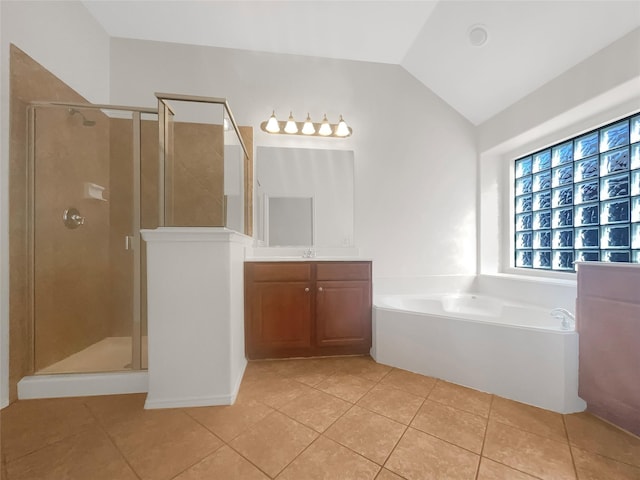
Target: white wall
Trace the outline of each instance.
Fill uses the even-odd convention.
[[[355,244],[364,256],[374,259],[374,276],[379,277],[475,273],[475,139],[472,125],[399,66],[264,53],[113,38],[111,46],[111,103],[155,106],[153,91],[226,97],[239,124],[254,126],[254,145],[354,150],[355,154]],[[303,120],[308,111],[317,122],[325,112],[334,124],[341,113],[353,129],[353,136],[347,139],[290,137],[267,134],[259,130],[259,124],[267,119],[273,109],[284,120],[292,109],[297,119]]]
[[[640,29],[636,29],[576,66],[481,125],[478,130],[479,174],[479,272],[487,274],[510,271],[512,233],[511,228],[511,164],[515,158],[556,143],[630,114],[640,109]],[[550,276],[575,280],[575,274],[545,273],[530,271],[532,275]]]
[[[0,3],[0,100],[0,253],[0,362],[2,366],[0,388],[0,404],[5,405],[8,400],[8,317],[9,313],[8,270],[8,182],[9,145],[9,45],[13,43],[93,103],[107,103],[109,96],[109,37],[80,2],[62,2],[2,1]]]

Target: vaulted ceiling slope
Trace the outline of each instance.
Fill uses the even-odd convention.
[[[478,125],[606,46],[640,26],[640,0],[600,0],[536,1],[516,0],[486,1],[482,0],[398,1],[335,1],[317,0],[261,1],[176,0],[170,1],[138,0],[116,1],[86,0],[84,4],[111,37],[139,39],[384,63],[399,64],[473,123]],[[488,35],[486,43],[480,47],[470,44],[469,32],[476,24],[485,28]]]

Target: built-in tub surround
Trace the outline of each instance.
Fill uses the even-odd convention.
[[[538,306],[470,293],[464,294],[438,295],[401,295],[377,296],[374,301],[373,343],[372,356],[379,362],[470,387],[532,405],[562,413],[569,413],[584,410],[585,404],[577,395],[578,336],[574,330],[565,330],[560,321],[550,315],[550,310]]]

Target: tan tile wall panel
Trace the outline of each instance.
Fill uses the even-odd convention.
[[[111,188],[109,193],[110,209],[110,249],[111,287],[113,306],[110,336],[128,336],[132,335],[133,283],[133,251],[125,251],[125,236],[133,234],[134,207],[133,202],[133,140],[132,121],[128,119],[119,119],[111,118],[110,149],[111,156],[110,173]],[[157,121],[143,121],[141,128],[141,168],[140,191],[141,198],[140,213],[141,228],[156,228],[158,224],[158,127]],[[141,248],[141,318],[143,329],[142,335],[146,335],[146,259],[144,243]]]
[[[224,142],[222,126],[192,123],[174,123],[174,152],[172,163],[167,166],[171,171],[166,188],[171,191],[170,204],[166,206],[170,211],[168,216],[172,219],[171,226],[224,226],[224,207],[223,203],[224,187],[223,169],[224,165]]]
[[[52,108],[40,108],[36,115],[35,212],[35,262],[34,266],[35,324],[35,367],[36,371],[79,351],[100,340],[110,333],[111,305],[109,246],[109,220],[111,203],[84,197],[84,183],[89,182],[104,186],[109,193],[109,119],[99,111],[86,111],[85,116],[97,124],[92,127],[84,126],[78,115],[71,116],[66,109]],[[73,206],[86,218],[85,224],[73,230],[66,227],[62,220],[63,210]]]
[[[11,215],[9,220],[10,280],[10,401],[16,400],[17,394],[17,382],[24,376],[33,372],[33,332],[29,317],[29,311],[27,246],[27,129],[27,106],[30,102],[43,99],[55,101],[86,102],[83,98],[48,71],[15,46],[11,44],[10,53],[10,130],[9,198]]]
[[[132,336],[133,290],[133,275],[134,259],[133,250],[125,250],[125,237],[133,235],[134,206],[133,200],[133,123],[131,119],[110,118],[110,189],[109,194],[110,212],[109,249],[110,287],[112,299],[112,318],[109,334],[113,336]]]
[[[53,101],[86,102],[86,100],[17,47],[11,44],[10,55],[10,99],[11,103],[10,126],[9,199],[10,298],[10,334],[9,397],[12,402],[17,396],[17,382],[24,376],[32,373],[34,369],[33,358],[34,332],[30,319],[28,282],[27,233],[27,105],[33,101]],[[49,341],[53,345],[67,341],[63,338],[56,338]],[[44,246],[51,240],[44,234],[40,246]],[[93,212],[90,208],[80,212],[93,218]],[[62,211],[55,213],[56,219],[60,220]],[[76,116],[72,119],[79,124],[81,119]],[[71,301],[86,302],[87,299],[75,300]],[[92,129],[96,130],[101,127],[97,125]],[[81,280],[86,283],[87,278]]]
[[[253,232],[253,167],[254,163],[253,148],[253,127],[247,126],[240,126],[239,129],[248,154],[248,158],[245,158],[244,173],[245,171],[244,191],[245,197],[245,229],[244,233],[249,236],[252,236]]]

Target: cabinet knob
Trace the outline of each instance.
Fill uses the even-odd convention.
[[[309,290],[309,287],[306,287],[304,291],[307,292],[309,292],[310,288]]]
[[[319,286],[318,291],[322,292],[324,290],[322,289],[324,288],[320,287]]]

